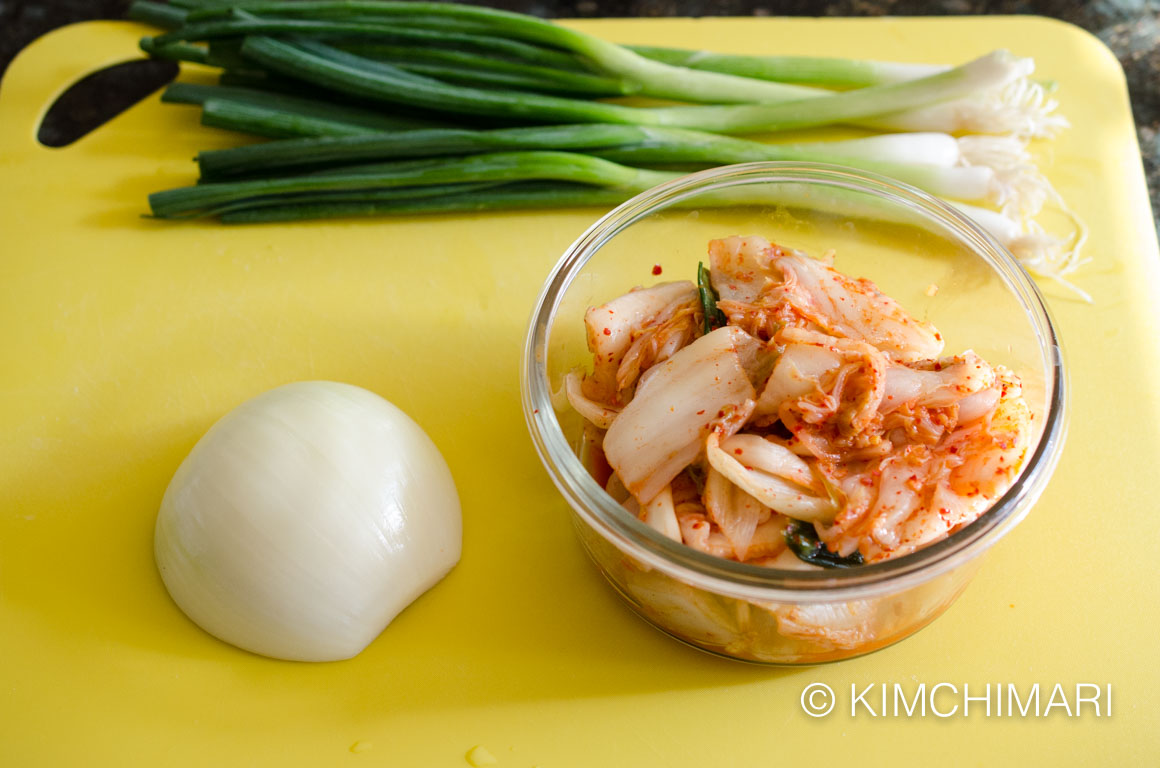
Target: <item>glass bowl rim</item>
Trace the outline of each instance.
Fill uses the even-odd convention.
[[[570,245],[550,272],[532,313],[521,363],[521,397],[526,424],[537,452],[553,483],[580,519],[624,553],[691,586],[743,599],[797,602],[834,602],[897,592],[927,581],[981,555],[1021,521],[1042,492],[1059,459],[1066,433],[1067,378],[1055,325],[1041,292],[1014,256],[991,235],[951,205],[909,185],[869,172],[821,163],[772,161],[723,166],[677,178],[641,193],[604,215]],[[705,190],[743,184],[779,182],[817,184],[862,192],[902,205],[941,224],[998,275],[1019,302],[1037,332],[1046,367],[1047,409],[1039,439],[1014,484],[974,522],[944,539],[906,555],[855,568],[797,571],[751,565],[709,555],[670,539],[623,510],[590,476],[570,447],[556,417],[545,364],[549,336],[558,305],[576,275],[603,245],[635,222]]]

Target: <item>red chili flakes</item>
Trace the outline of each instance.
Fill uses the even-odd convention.
[[[719,410],[717,413],[717,418],[721,418],[725,415],[723,410]]]
[[[705,410],[701,410],[697,412],[696,411],[696,415],[703,415],[705,412]]]
[[[534,410],[534,414],[538,414],[539,413],[539,409],[537,408],[535,409]]]
[[[743,453],[743,449],[737,448],[739,449],[735,449],[734,453],[737,455],[742,455]]]
[[[663,270],[661,265],[655,263],[651,271],[654,276],[658,276],[661,275]]]
[[[611,332],[610,329],[606,327],[606,328],[603,329],[603,334],[607,336],[611,336]]]
[[[958,450],[959,449],[955,446],[951,446],[948,448],[948,452],[952,454],[957,454]]]

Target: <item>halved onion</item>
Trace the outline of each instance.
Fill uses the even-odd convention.
[[[441,579],[458,561],[461,549],[460,505],[450,471],[434,444],[414,421],[382,397],[360,388],[331,382],[300,382],[279,387],[245,402],[219,420],[194,447],[175,474],[162,501],[155,529],[155,557],[162,579],[177,605],[197,624],[220,639],[258,654],[291,660],[326,661],[350,658],[367,646],[401,610]]]

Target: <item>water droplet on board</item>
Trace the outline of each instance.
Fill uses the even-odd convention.
[[[467,752],[466,757],[467,762],[472,766],[476,768],[480,768],[483,766],[495,765],[498,761],[491,752],[481,745],[477,745]]]

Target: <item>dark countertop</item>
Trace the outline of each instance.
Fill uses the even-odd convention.
[[[1160,212],[1160,11],[1160,0],[1097,0],[1088,3],[1069,0],[877,0],[648,0],[494,0],[474,3],[555,18],[584,17],[745,16],[835,16],[1017,14],[1035,14],[1066,20],[1094,33],[1115,52],[1126,72],[1154,212]],[[56,27],[84,20],[121,18],[130,0],[0,0],[0,77],[15,53],[33,39]],[[104,84],[104,91],[68,103],[63,122],[74,129],[96,112],[93,102],[104,100],[118,85],[115,78]]]

